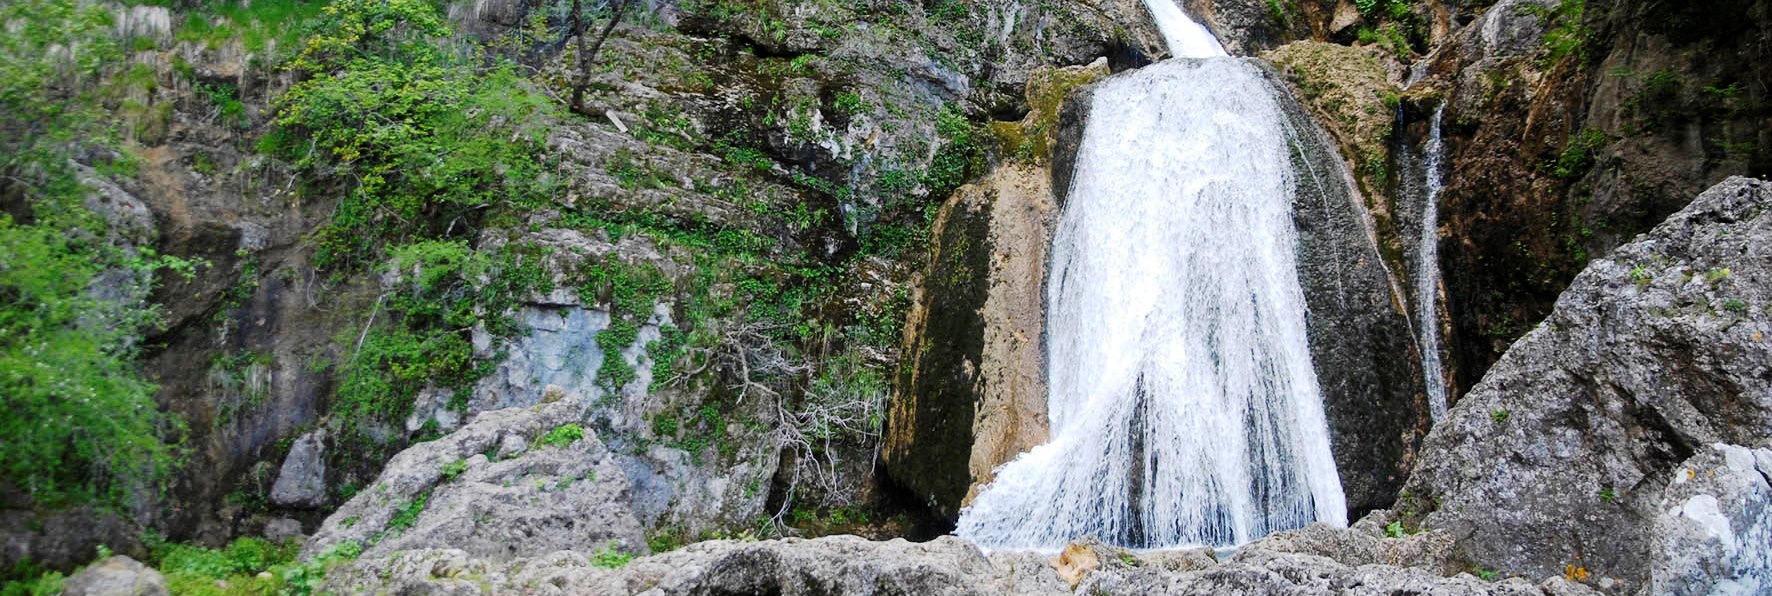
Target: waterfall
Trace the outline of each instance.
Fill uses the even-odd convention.
[[[1207,58],[1228,56],[1221,45],[1206,28],[1189,18],[1173,0],[1145,0],[1145,4],[1162,34],[1171,53],[1177,58]]]
[[[1441,363],[1437,302],[1439,281],[1437,207],[1438,198],[1443,186],[1443,150],[1441,133],[1443,104],[1434,113],[1421,161],[1422,173],[1422,201],[1416,284],[1415,288],[1422,368],[1432,419],[1437,422],[1448,411],[1448,397]]]
[[[1110,78],[1095,90],[1071,189],[1054,241],[1047,290],[1050,441],[1005,464],[962,513],[956,533],[989,548],[1052,550],[1085,536],[1135,548],[1238,544],[1313,521],[1345,524],[1345,506],[1307,343],[1304,300],[1296,269],[1297,240],[1291,210],[1296,181],[1289,157],[1288,129],[1275,87],[1250,63],[1225,56],[1212,37],[1167,0],[1148,0],[1176,54],[1218,57],[1171,60]]]

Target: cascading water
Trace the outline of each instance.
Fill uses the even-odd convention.
[[[1419,346],[1432,419],[1437,422],[1448,411],[1448,396],[1444,380],[1440,353],[1437,302],[1439,281],[1438,250],[1437,201],[1443,185],[1442,159],[1443,153],[1441,132],[1443,104],[1434,113],[1422,159],[1422,206],[1415,294],[1419,332]]]
[[[1296,270],[1296,234],[1290,210],[1294,189],[1287,124],[1274,88],[1252,64],[1226,57],[1208,33],[1165,0],[1148,1],[1176,55],[1210,58],[1171,60],[1110,79],[1095,90],[1069,199],[1054,241],[1048,292],[1049,441],[1003,466],[961,516],[956,533],[989,548],[1052,550],[1084,536],[1136,548],[1237,544],[1316,520],[1345,525],[1345,507],[1307,344],[1304,301]]]

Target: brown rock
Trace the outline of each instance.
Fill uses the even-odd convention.
[[[1076,543],[1071,543],[1062,552],[1050,561],[1062,579],[1074,589],[1089,573],[1102,567],[1100,559],[1092,549],[1085,545]]]

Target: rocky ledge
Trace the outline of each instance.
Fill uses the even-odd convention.
[[[1384,533],[1388,512],[1376,512],[1351,529],[1318,525],[1276,534],[1230,553],[1217,554],[1210,550],[1133,552],[1093,543],[1073,544],[1057,556],[1024,552],[985,552],[963,539],[947,536],[929,542],[871,541],[851,536],[747,542],[723,540],[699,543],[674,551],[625,562],[582,551],[561,551],[533,558],[498,561],[475,557],[459,549],[411,550],[360,560],[335,570],[329,577],[329,588],[342,592],[417,594],[474,594],[481,593],[626,595],[781,594],[861,595],[884,594],[1315,594],[1582,595],[1596,592],[1558,576],[1536,583],[1519,578],[1491,582],[1467,573],[1446,574],[1454,569],[1452,536],[1437,531],[1391,538]]]

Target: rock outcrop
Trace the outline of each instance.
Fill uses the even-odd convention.
[[[629,486],[623,471],[592,431],[580,427],[587,406],[578,400],[564,400],[528,408],[511,408],[483,413],[451,435],[413,446],[392,458],[379,478],[330,516],[303,548],[304,556],[313,556],[347,541],[357,541],[367,557],[443,543],[477,556],[497,560],[538,555],[564,549],[594,550],[609,548],[630,552],[646,552],[644,534],[629,506]]]
[[[1491,3],[1457,3],[1455,23],[1462,28],[1422,62],[1422,71],[1431,75],[1411,90],[1445,98],[1448,171],[1440,211],[1446,233],[1440,254],[1453,330],[1450,336],[1457,394],[1468,390],[1510,345],[1544,317],[1591,257],[1601,256],[1682,208],[1689,199],[1730,175],[1765,175],[1772,158],[1772,100],[1754,81],[1772,77],[1772,5],[1748,0],[1673,3],[1644,0],[1593,0],[1581,3],[1546,0],[1507,0]]]
[[[1517,577],[1494,583],[1448,569],[1451,536],[1433,533],[1397,538],[1384,537],[1375,522],[1350,529],[1317,525],[1275,535],[1243,547],[1222,561],[1210,550],[1137,553],[1096,544],[1073,544],[1058,556],[1024,552],[984,552],[965,540],[945,536],[922,544],[896,540],[875,543],[852,536],[748,542],[723,540],[693,544],[679,550],[628,561],[592,558],[583,552],[564,551],[524,560],[497,562],[474,557],[460,550],[413,550],[360,560],[332,571],[327,586],[346,591],[415,594],[517,593],[522,594],[822,594],[835,595],[904,594],[969,594],[1063,595],[1076,594],[1352,594],[1587,595],[1595,592],[1559,577],[1536,584]]]
[[[1733,177],[1706,192],[1654,230],[1590,265],[1561,297],[1549,318],[1519,341],[1429,435],[1398,507],[1428,526],[1453,531],[1472,564],[1516,573],[1617,579],[1641,586],[1659,556],[1652,543],[1680,550],[1680,540],[1657,542],[1656,532],[1676,532],[1678,524],[1656,525],[1657,517],[1690,501],[1663,501],[1695,490],[1678,482],[1679,467],[1707,444],[1766,445],[1772,422],[1772,238],[1772,183]]]
[[[905,363],[901,368],[882,457],[890,474],[902,486],[932,499],[939,514],[952,518],[996,467],[1046,440],[1046,399],[1044,367],[1044,287],[1046,255],[1056,211],[1044,172],[1012,164],[999,169],[985,180],[960,189],[939,214],[929,268],[914,300],[904,345]]]
[[[1296,177],[1292,211],[1298,234],[1298,278],[1305,295],[1309,343],[1350,519],[1390,505],[1428,425],[1428,410],[1399,276],[1382,245],[1379,225],[1386,211],[1361,192],[1335,142],[1295,97],[1281,97],[1293,135],[1291,160]],[[1343,82],[1351,97],[1356,89],[1370,95],[1376,61],[1360,52],[1324,52],[1315,44],[1308,47],[1287,46],[1275,54],[1328,69],[1325,56],[1340,56],[1349,62],[1338,67],[1344,79],[1362,80],[1363,84]],[[1287,89],[1280,75],[1269,70],[1270,83],[1277,89]],[[1355,128],[1337,116],[1332,126],[1337,130]]]
[[[1752,449],[1716,443],[1676,468],[1654,521],[1652,540],[1651,594],[1696,595],[1718,593],[1764,593],[1772,590],[1772,521],[1772,449]]]

